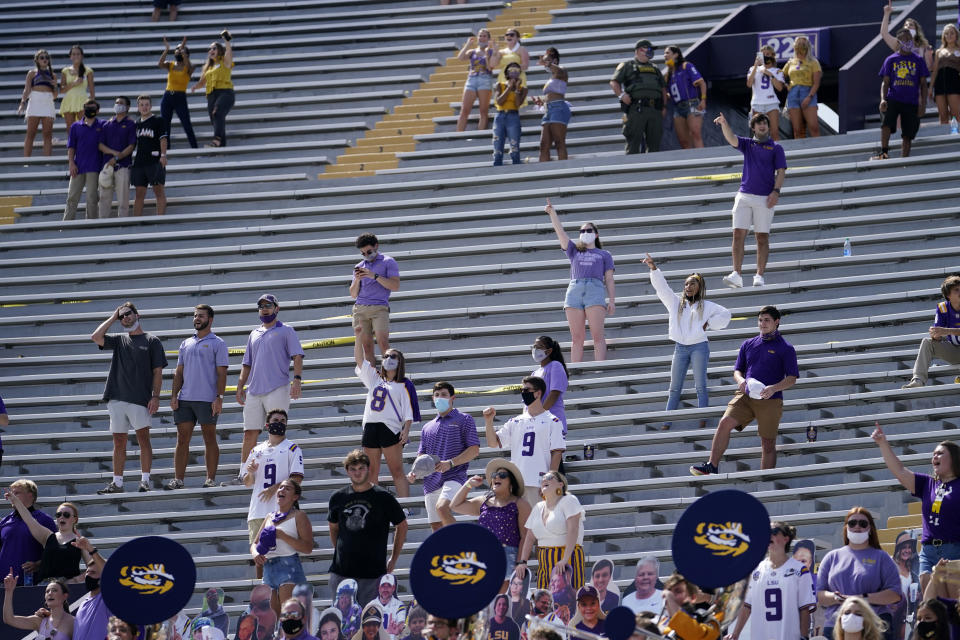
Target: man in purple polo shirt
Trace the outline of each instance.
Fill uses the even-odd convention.
[[[761,439],[761,469],[774,469],[776,462],[776,437],[783,409],[782,391],[793,386],[799,377],[799,373],[795,348],[780,336],[779,328],[781,315],[776,307],[767,305],[761,308],[758,314],[759,335],[746,341],[741,345],[733,374],[739,387],[719,423],[712,442],[710,458],[706,463],[691,466],[690,470],[693,475],[717,474],[719,462],[729,443],[730,436],[733,430],[740,431],[756,418],[758,425],[758,433]]]
[[[906,389],[921,387],[926,384],[930,364],[934,357],[950,364],[960,364],[960,276],[951,275],[942,282],[940,290],[945,300],[938,304],[935,313],[934,324],[928,330],[929,335],[922,340],[913,371],[913,375],[910,381],[901,388]]]
[[[228,363],[228,350],[224,341],[212,332],[214,309],[205,303],[196,306],[192,322],[197,334],[181,342],[178,353],[178,364],[174,376],[170,406],[173,410],[178,433],[175,454],[175,475],[165,486],[166,490],[183,488],[191,438],[195,425],[200,422],[205,448],[206,479],[203,488],[215,487],[215,477],[219,459],[219,450],[216,437],[216,424],[222,409],[223,396],[226,384]]]
[[[467,479],[467,464],[479,455],[479,441],[474,418],[452,407],[455,400],[455,389],[449,382],[441,381],[433,386],[433,401],[439,415],[422,427],[418,455],[428,454],[440,457],[440,462],[436,464],[434,473],[424,478],[425,504],[429,523],[434,531],[444,526],[455,522],[450,506],[451,501]],[[408,475],[408,479],[412,484],[416,479],[412,471]]]
[[[770,125],[768,117],[761,112],[751,117],[750,126],[753,138],[737,137],[721,113],[713,122],[721,127],[724,137],[730,145],[739,150],[744,156],[741,185],[736,197],[733,209],[732,272],[722,279],[728,287],[737,288],[744,286],[741,274],[746,235],[752,224],[757,245],[757,270],[753,280],[753,286],[763,286],[765,282],[763,276],[769,254],[769,236],[775,207],[778,201],[787,166],[783,148],[770,138]]]
[[[26,522],[22,519],[17,510],[13,509],[9,514],[0,519],[0,564],[4,569],[4,576],[11,568],[18,579],[18,584],[23,584],[23,571],[32,573],[41,556],[43,548],[33,537]],[[38,493],[37,485],[32,480],[20,479],[11,484],[7,492],[13,494],[26,506],[36,521],[54,533],[57,525],[50,516],[34,508]]]
[[[104,602],[100,586],[100,578],[105,564],[105,560],[87,538],[80,536],[72,543],[85,552],[92,558],[85,571],[84,580],[88,592],[76,611],[72,640],[103,640],[106,636],[109,619],[113,614]]]
[[[241,465],[246,461],[250,452],[256,444],[258,435],[266,421],[268,411],[275,409],[289,410],[290,399],[299,399],[301,395],[302,373],[304,352],[292,327],[285,325],[277,319],[280,308],[277,298],[271,294],[264,294],[257,300],[258,312],[261,325],[253,330],[248,338],[236,391],[237,402],[243,407],[244,426]],[[291,358],[294,364],[294,379],[291,386],[289,370]],[[243,481],[238,477],[227,484],[242,485]]]
[[[114,108],[115,116],[104,124],[99,147],[100,151],[108,158],[105,165],[113,170],[113,180],[108,188],[100,184],[99,199],[99,218],[111,218],[112,201],[115,192],[117,197],[117,213],[119,217],[129,217],[129,199],[130,169],[132,162],[132,155],[137,143],[136,123],[127,115],[131,103],[129,97],[121,96],[115,100]]]
[[[98,216],[98,178],[104,162],[99,147],[102,132],[105,122],[96,117],[99,111],[99,104],[91,99],[84,104],[84,117],[71,125],[68,136],[68,155],[70,179],[63,220],[74,220],[76,216],[81,193],[86,189],[86,218],[93,219]]]
[[[881,152],[871,159],[888,159],[889,141],[890,135],[896,131],[898,118],[901,124],[901,157],[908,157],[911,150],[912,140],[916,137],[927,99],[929,71],[924,58],[915,52],[913,37],[908,29],[904,28],[898,31],[897,36],[899,43],[899,50],[885,59],[879,74],[882,78],[879,110],[883,116],[881,132]]]
[[[374,333],[382,356],[389,348],[389,299],[391,292],[399,290],[400,281],[398,265],[394,259],[379,252],[378,238],[372,234],[361,234],[356,241],[356,246],[364,259],[355,265],[353,279],[349,288],[350,296],[356,300],[353,309],[353,326],[356,339],[360,341],[364,351],[364,356],[375,368]]]

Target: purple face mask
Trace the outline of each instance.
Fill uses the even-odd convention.
[[[901,50],[908,53],[912,53],[916,52],[916,48],[913,41],[900,41],[900,46]]]
[[[260,315],[259,317],[262,323],[268,324],[274,321],[277,317],[277,313],[275,312],[267,316]]]

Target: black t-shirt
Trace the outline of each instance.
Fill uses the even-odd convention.
[[[166,138],[168,134],[166,124],[160,116],[153,115],[145,120],[141,118],[137,123],[136,128],[137,141],[133,166],[146,166],[158,163],[161,149],[161,139]]]
[[[104,336],[104,343],[101,349],[113,351],[111,366],[103,396],[103,401],[118,400],[146,407],[152,395],[153,369],[166,367],[168,363],[160,340],[151,334],[143,333],[138,335],[121,334]]]
[[[348,486],[334,493],[329,500],[328,521],[339,526],[337,542],[330,571],[341,576],[359,579],[377,578],[386,573],[386,547],[391,524],[396,525],[405,520],[405,515],[395,496],[377,485],[363,492],[355,492]]]

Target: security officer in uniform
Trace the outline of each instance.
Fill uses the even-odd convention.
[[[645,140],[647,151],[659,151],[662,135],[662,123],[665,115],[666,87],[662,73],[651,61],[653,54],[653,46],[649,40],[643,39],[635,44],[635,58],[619,64],[610,82],[611,87],[620,100],[621,108],[624,112],[622,132],[627,141],[625,147],[627,155],[640,153],[642,144]]]

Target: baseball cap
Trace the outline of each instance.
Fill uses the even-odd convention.
[[[587,584],[578,590],[577,595],[577,599],[578,601],[584,598],[589,597],[594,597],[599,599],[599,594],[597,589],[593,585]]]
[[[387,573],[382,576],[379,582],[379,585],[388,584],[395,587],[396,585],[396,580],[395,576],[391,573]]]
[[[108,189],[113,188],[115,183],[114,167],[108,164],[102,168],[99,174],[98,179],[99,186]]]
[[[643,48],[646,49],[652,49],[654,48],[651,42],[647,39],[641,39],[636,42],[635,46],[635,50]]]
[[[415,459],[411,470],[416,479],[422,479],[435,473],[435,467],[440,461],[440,457],[429,454],[422,454]]]
[[[363,612],[362,625],[365,625],[369,623],[375,623],[379,625],[382,623],[382,615],[378,607],[374,606],[369,607]]]
[[[258,300],[258,302],[266,301],[276,306],[279,306],[279,302],[275,296],[271,294],[262,294]]]

